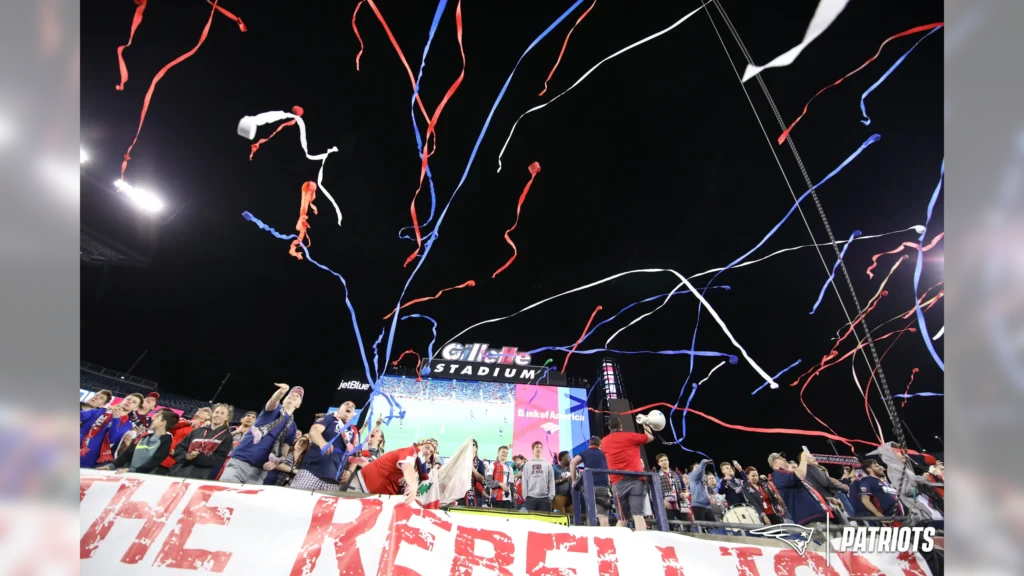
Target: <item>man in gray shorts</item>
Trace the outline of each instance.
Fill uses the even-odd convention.
[[[610,434],[601,440],[602,450],[605,455],[609,469],[622,471],[643,472],[640,450],[642,446],[654,440],[653,433],[647,424],[643,425],[644,433],[623,432],[621,420],[613,416],[609,421]],[[644,504],[646,497],[646,484],[643,477],[610,474],[609,478],[611,483],[619,515],[617,526],[626,526],[628,519],[633,518],[636,530],[646,530],[646,523],[644,519]]]

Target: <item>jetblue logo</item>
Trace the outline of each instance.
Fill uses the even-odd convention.
[[[337,390],[353,390],[366,391],[370,389],[370,384],[356,381],[343,381],[338,385]]]

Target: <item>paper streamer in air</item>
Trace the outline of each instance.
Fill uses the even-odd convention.
[[[745,82],[767,69],[785,67],[793,63],[802,52],[806,48],[816,39],[833,23],[848,4],[850,0],[820,0],[818,6],[806,31],[801,43],[762,66],[748,64],[741,81]]]
[[[501,163],[501,159],[507,147],[517,125],[525,116],[543,108],[549,105],[570,91],[578,85],[587,77],[605,62],[627,51],[662,35],[667,33],[681,24],[700,10],[700,7],[683,17],[675,23],[667,28],[626,47],[600,61],[582,76],[568,88],[546,102],[530,109],[523,113],[516,121],[513,125],[507,138],[498,155],[498,167],[497,171],[500,172],[502,167]],[[578,5],[579,1],[574,6]]]
[[[922,338],[929,352],[936,363],[944,373],[944,364],[934,347],[920,303],[916,295],[919,291],[920,280],[923,267],[923,249],[919,246],[924,243],[927,232],[927,227],[930,222],[937,201],[943,186],[944,172],[944,158],[940,170],[940,178],[928,205],[925,226],[926,230],[919,236],[918,257],[915,267],[914,278],[915,308]]]
[[[556,351],[567,352],[571,351],[577,355],[584,355],[603,354],[610,353],[624,355],[693,355],[703,357],[723,357],[727,358],[730,364],[738,364],[738,357],[734,355],[722,352],[714,351],[690,351],[689,349],[673,350],[624,350],[604,348],[586,349],[577,349],[573,351],[571,347],[555,346],[541,348],[542,351]]]
[[[561,369],[561,374],[564,374],[569,359],[587,333],[597,313],[602,310],[602,306],[598,305],[591,314],[580,337],[566,355],[563,365]]]
[[[314,182],[308,181],[302,185],[302,192],[299,215],[296,226],[298,233],[297,237],[291,244],[289,254],[299,260],[303,260],[303,255],[297,252],[296,247],[301,246],[304,239],[308,240],[307,231],[310,226],[308,222],[308,209],[312,209],[315,215],[318,211],[312,202],[315,198],[316,186]],[[311,241],[307,241],[306,247],[311,245]]]
[[[516,217],[512,227],[507,230],[504,235],[504,239],[513,249],[513,254],[506,263],[493,273],[492,279],[509,266],[517,258],[517,249],[515,244],[508,235],[517,227],[519,220],[522,206],[536,176],[542,168],[538,162],[534,162],[529,165],[530,178],[519,197],[516,210]]]
[[[801,363],[800,358],[793,363],[785,368],[775,375],[776,380],[781,377],[784,373],[793,368],[797,366]],[[768,382],[765,382],[751,393],[751,395],[755,395],[765,387],[770,385]]]
[[[276,129],[268,136],[251,145],[250,158],[249,156],[250,161],[252,160],[254,155],[261,145],[266,143],[279,133],[282,129],[296,124],[295,120],[287,120],[278,125]],[[293,115],[301,117],[304,113],[304,109],[297,105],[292,107],[291,112]]]
[[[191,50],[176,58],[159,70],[152,80],[144,98],[140,119],[136,134],[132,142],[125,153],[121,168],[121,178],[124,179],[124,175],[131,157],[130,153],[136,143],[141,132],[155,88],[158,83],[170,69],[194,55],[207,38],[214,16],[217,11],[217,0],[214,0],[210,14],[197,43]]]
[[[827,175],[815,186],[804,192],[776,225],[751,249],[717,272],[712,278],[708,285],[713,285],[716,278],[723,272],[739,264],[768,241],[798,208],[800,203],[816,189],[827,182],[863,152],[866,148],[881,139],[880,135],[876,134],[869,137],[854,153],[849,156],[837,167]],[[676,402],[680,401],[687,385],[692,378],[694,357],[691,355],[688,374]],[[702,307],[698,305],[697,318],[691,342],[691,350],[696,350],[696,342]],[[758,369],[758,374],[774,388],[777,387],[777,383],[762,370]],[[682,440],[675,436],[674,426],[672,430],[675,442],[678,443]],[[700,304],[704,304],[703,296],[699,294]],[[670,423],[672,414],[668,414]]]
[[[603,325],[612,321],[620,315],[637,305],[663,298],[669,294],[667,293],[650,297],[630,304],[620,309],[617,313],[593,326],[584,336],[580,341],[580,343],[584,342],[588,338]],[[532,355],[545,351],[554,350],[563,350],[559,347],[549,346],[535,349],[527,352]],[[720,286],[715,286],[710,288],[719,288],[729,290],[731,286],[725,285]],[[687,290],[676,292],[676,294],[684,294],[690,292]]]
[[[444,292],[469,287],[475,287],[475,281],[469,280],[467,282],[451,287],[440,290],[433,296],[431,296],[414,299],[401,305],[398,309],[403,309],[411,305],[422,302],[439,298]],[[386,316],[382,319],[386,320],[394,314],[394,310]]]
[[[936,341],[941,338],[944,334],[944,326],[940,328],[940,329],[932,339],[934,341]]]
[[[375,377],[379,379],[380,375],[379,371],[378,352],[378,346],[382,340],[385,332],[386,328],[382,328],[382,329],[378,337],[374,342],[372,347],[374,356],[373,361],[373,365]]]
[[[879,47],[876,53],[870,58],[854,70],[833,83],[826,86],[817,92],[805,105],[801,113],[783,132],[778,138],[777,143],[781,145],[800,120],[807,114],[810,103],[825,91],[840,84],[846,79],[852,76],[864,68],[869,64],[879,57],[886,44],[893,40],[906,36],[929,30],[943,26],[943,22],[939,22],[926,25],[914,27],[892,36],[886,39]]]
[[[124,86],[128,79],[128,72],[126,64],[123,57],[124,50],[131,45],[136,31],[143,19],[144,12],[147,5],[147,0],[134,0],[136,5],[128,40],[126,44],[117,47],[117,55],[120,72],[120,83],[114,87],[118,91],[123,91]]]
[[[921,393],[907,394],[900,394],[894,395],[894,398],[903,398],[908,399],[914,397],[942,397],[945,395],[942,393],[926,392],[919,392]]]
[[[545,80],[544,87],[538,96],[543,96],[548,87],[548,83],[551,79],[560,63],[573,32],[580,23],[590,12],[596,4],[596,0],[594,0],[590,6],[579,18],[567,34],[564,41],[560,52],[556,61]]]
[[[437,337],[437,321],[429,316],[418,314],[409,314],[400,318],[403,320],[414,318],[422,318],[432,323],[432,337],[427,349],[427,355],[428,361],[433,358],[433,350]],[[431,371],[428,362],[428,364],[422,367],[421,374],[424,375],[429,375]]]
[[[418,123],[416,119],[416,100],[419,95],[419,91],[428,53],[438,26],[447,4],[447,0],[440,0],[435,12],[421,59],[420,67],[417,73],[412,97],[410,99],[410,114],[417,146],[416,151],[422,162],[422,150],[425,146],[423,139],[420,134]],[[425,168],[426,177],[430,194],[430,211],[427,219],[419,227],[424,229],[434,218],[436,207],[436,194],[429,164]],[[399,239],[415,240],[415,238],[404,234],[410,227],[406,227],[399,230]]]
[[[865,101],[866,97],[880,85],[907,57],[917,46],[929,36],[942,29],[942,25],[935,28],[930,32],[920,39],[906,52],[870,87],[862,94],[860,102],[860,107],[863,117],[861,121],[863,125],[870,125],[871,121],[866,112]]]
[[[323,173],[325,163],[329,155],[338,151],[338,147],[332,147],[322,154],[311,155],[308,150],[305,121],[298,115],[281,111],[271,111],[252,116],[243,117],[239,122],[237,129],[239,135],[249,140],[255,138],[258,127],[284,120],[291,120],[298,126],[300,145],[308,160],[321,162],[316,183],[318,188],[331,203],[335,210],[337,217],[337,225],[341,225],[342,213],[335,200],[323,185]]]
[[[378,394],[384,396],[389,403],[389,415],[384,419],[388,424],[394,416],[394,410],[397,406],[399,413],[399,418],[403,418],[405,413],[398,401],[392,398],[388,394],[377,390],[376,379],[371,377],[369,361],[367,357],[358,323],[355,309],[350,299],[346,281],[343,276],[311,258],[305,245],[300,244],[305,256],[305,260],[338,278],[342,285],[344,292],[344,301],[349,311],[353,324],[353,328],[364,369],[364,373],[373,391],[363,408],[370,404],[371,408],[370,414],[372,415],[372,400]],[[283,235],[264,223],[246,210],[242,215],[244,219],[253,223],[263,230],[268,232],[278,239],[291,241],[297,238],[295,234]]]
[[[519,65],[525,56],[562,21],[581,4],[583,0],[577,0],[539,35],[530,44],[519,58],[498,94],[489,112],[472,150],[463,173],[459,181],[441,212],[432,232],[425,241],[422,255],[406,281],[396,303],[395,313],[401,308],[401,303],[408,289],[424,262],[438,236],[438,232],[450,206],[467,177],[477,153],[495,112],[503,97]],[[394,335],[398,319],[397,314],[393,313],[392,318],[392,325],[389,333],[385,356],[389,359],[392,350]]]
[[[365,2],[370,6],[384,30],[396,52],[407,73],[412,85],[415,86],[416,82],[415,78],[403,52],[392,32],[373,0],[360,0],[356,7],[353,17],[353,27],[355,30],[355,18],[360,6]],[[428,120],[430,117],[420,97],[417,93],[414,97],[424,118]],[[359,58],[362,53],[362,41],[360,36],[360,51],[356,58],[357,70],[359,69]],[[358,38],[358,30],[356,32]]]
[[[903,251],[904,248],[910,248],[919,249],[923,252],[930,251],[943,237],[945,233],[940,233],[926,246],[922,248],[918,243],[908,242],[904,242],[897,248],[887,252],[877,254],[872,257],[872,264],[868,267],[867,272],[868,277],[873,279],[873,274],[872,270],[877,266],[877,261],[881,256],[896,254]],[[918,233],[922,238],[927,230],[923,225]]]
[[[685,408],[689,408],[697,390],[703,383],[707,381],[715,371],[726,362],[720,362],[699,382],[694,384],[689,397],[687,398],[687,402]],[[682,418],[682,436],[677,439],[674,443],[685,450],[692,452],[694,452],[682,445],[682,442],[685,438],[687,434],[686,423],[686,416],[689,411],[684,411]],[[671,429],[674,439],[677,438],[672,420],[669,418],[670,429]]]
[[[416,250],[405,260],[404,267],[417,257],[422,246],[422,239],[415,204],[422,186],[428,165],[428,158],[433,152],[428,153],[427,149],[431,141],[431,135],[434,135],[434,141],[436,150],[436,138],[435,127],[441,113],[462,82],[465,76],[465,54],[462,43],[463,33],[461,11],[461,0],[458,1],[456,9],[456,31],[462,59],[462,68],[459,75],[451,85],[439,103],[433,114],[429,117],[422,148],[420,153],[421,167],[419,182],[410,205],[410,214],[412,218],[412,228],[415,234],[417,245]],[[418,82],[414,81],[414,97],[418,97],[418,92],[415,92]],[[371,0],[367,0],[376,13],[380,16]],[[395,49],[398,50],[397,43]],[[411,79],[411,70],[409,70]]]
[[[912,385],[914,380],[914,376],[919,372],[919,368],[913,368],[909,381],[904,394],[899,396],[905,399],[904,400],[901,405],[901,407],[906,407],[907,399],[911,397],[910,393],[910,389]]]
[[[821,302],[829,285],[832,284],[837,269],[841,263],[844,256],[852,241],[863,233],[859,230],[855,230],[845,244],[832,268],[829,276],[825,283],[822,287],[810,313],[812,315],[815,313]]]
[[[401,354],[396,360],[392,362],[392,366],[397,366],[402,359],[407,355],[414,355],[417,360],[415,371],[417,376],[416,381],[418,382],[422,380],[420,372],[420,368],[422,363],[422,359],[418,353],[411,349],[403,352]]]
[[[248,31],[247,27],[241,18],[219,5],[215,4],[214,0],[206,0],[212,6],[221,14],[234,22],[239,27],[240,31],[244,33]]]

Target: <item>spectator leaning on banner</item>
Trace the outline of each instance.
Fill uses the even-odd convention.
[[[572,459],[569,467],[572,478],[572,485],[577,486],[578,468],[582,465],[584,469],[608,469],[608,464],[605,456],[601,448],[601,438],[597,436],[590,437],[588,448]],[[611,508],[611,499],[609,479],[607,473],[599,472],[592,473],[593,481],[593,496],[595,504],[597,518],[600,526],[609,526],[608,514]],[[583,506],[582,501],[578,504]]]
[[[280,452],[286,456],[297,435],[292,413],[301,406],[304,391],[300,386],[290,389],[288,384],[276,383],[277,389],[268,401],[252,427],[234,449],[221,475],[220,481],[239,483],[262,484],[269,470],[275,466],[269,461],[276,444],[281,444]]]
[[[346,400],[334,414],[328,414],[317,420],[311,428],[309,433],[311,448],[305,457],[303,468],[295,473],[295,477],[289,485],[290,487],[309,490],[334,491],[341,491],[340,483],[348,484],[351,474],[346,468],[349,454],[359,442],[358,429],[350,422],[355,412],[355,403]]]
[[[420,482],[428,479],[438,445],[435,439],[427,438],[410,447],[403,448],[386,453],[356,473],[356,484],[360,491],[371,494],[392,495],[404,494],[406,503],[411,504],[416,500]]]
[[[172,458],[175,462],[170,471],[169,476],[200,479],[208,479],[213,470],[219,470],[230,452],[232,445],[228,420],[234,409],[226,404],[218,404],[213,408],[210,426],[193,427],[192,431],[173,448]]]
[[[178,422],[179,418],[174,412],[165,409],[158,412],[152,419],[147,433],[142,436],[111,464],[106,465],[105,469],[114,469],[118,472],[149,473],[153,472],[170,451],[171,436],[168,432],[168,427],[174,427]]]
[[[804,525],[823,521],[834,516],[825,498],[806,482],[807,470],[809,465],[810,455],[807,451],[803,451],[800,456],[800,462],[794,465],[787,461],[784,453],[772,453],[768,458],[768,462],[773,469],[772,478],[774,485],[782,497],[793,522]]]
[[[342,491],[346,491],[350,488],[356,473],[359,468],[368,464],[385,453],[385,438],[384,433],[381,427],[383,423],[383,415],[379,415],[362,449],[349,456],[346,464],[347,480],[339,482],[340,487]],[[367,427],[368,426],[364,426],[360,433],[360,438]]]

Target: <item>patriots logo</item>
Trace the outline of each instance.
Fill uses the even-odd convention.
[[[813,533],[813,528],[803,526],[794,524],[779,524],[781,525],[766,526],[748,531],[752,534],[755,534],[776,539],[786,544],[796,551],[800,556],[804,555],[809,544]]]

